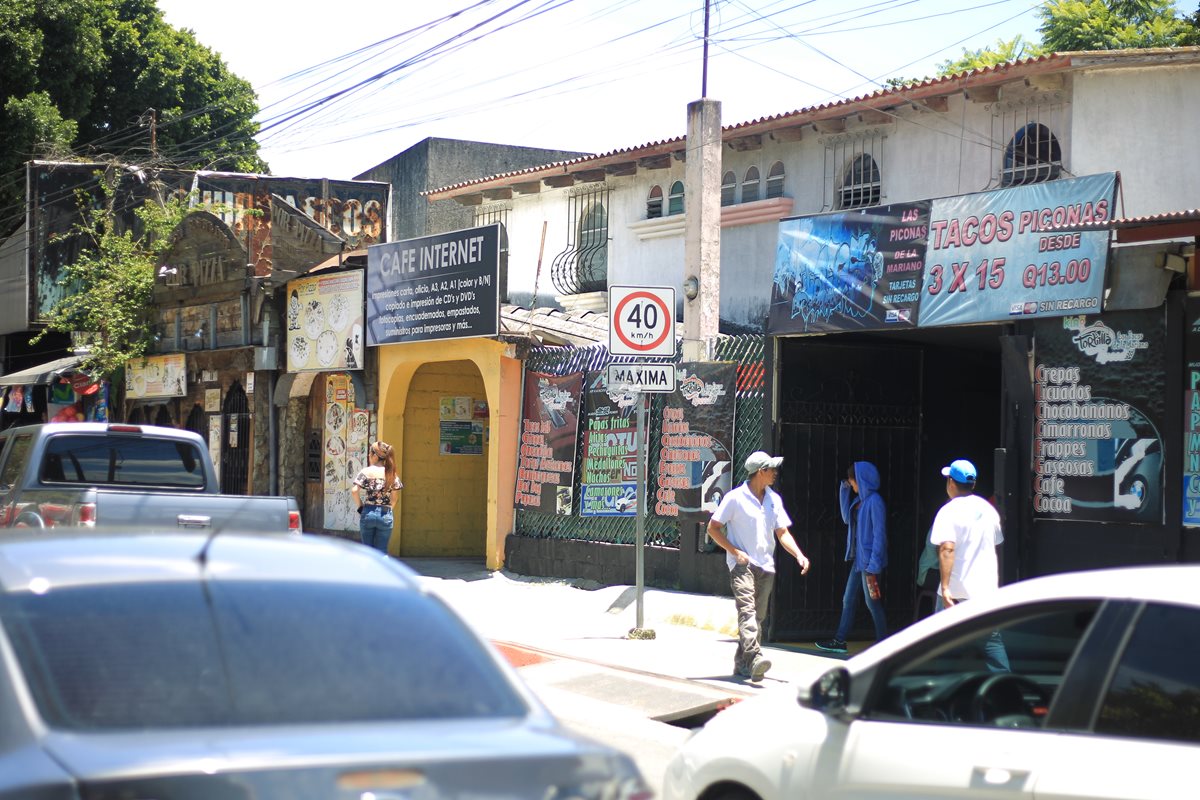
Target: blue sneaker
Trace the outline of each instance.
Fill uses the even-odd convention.
[[[846,642],[842,640],[832,639],[831,640],[819,641],[815,642],[815,646],[820,650],[833,653],[846,654],[847,650]]]

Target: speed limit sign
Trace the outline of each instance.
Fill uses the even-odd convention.
[[[624,286],[611,286],[609,290],[609,351],[611,355],[656,356],[674,356],[676,348],[675,335],[675,289],[670,287]]]

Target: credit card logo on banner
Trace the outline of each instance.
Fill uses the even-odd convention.
[[[1019,301],[1010,304],[1009,315],[1029,315],[1036,314],[1038,309],[1036,302],[1032,301],[1025,302]]]
[[[885,323],[907,323],[911,321],[911,308],[892,308],[886,310]]]

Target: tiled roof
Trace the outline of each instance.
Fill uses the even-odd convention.
[[[908,103],[915,103],[1032,76],[1079,69],[1200,61],[1200,47],[1184,47],[1055,53],[925,80],[860,96],[724,126],[722,139],[731,139],[840,117],[856,111],[884,110]],[[587,166],[597,168],[634,159],[667,154],[683,149],[687,137],[681,136],[578,158],[470,180],[423,192],[423,196],[442,199],[483,189],[514,185],[524,178],[532,180],[575,171]]]

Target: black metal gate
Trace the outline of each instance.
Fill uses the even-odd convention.
[[[222,492],[230,494],[243,494],[247,492],[251,438],[250,418],[247,397],[240,383],[235,381],[228,390],[222,406],[222,438],[220,478]]]
[[[801,577],[795,561],[785,555],[777,560],[778,574],[774,596],[770,638],[775,641],[801,641],[831,635],[837,627],[848,570],[845,557],[846,531],[838,505],[838,487],[852,461],[865,460],[874,463],[881,473],[881,492],[888,509],[888,567],[883,576],[884,599],[891,631],[910,623],[913,612],[915,567],[924,540],[917,524],[918,467],[921,435],[922,354],[921,349],[872,345],[813,344],[810,339],[803,344],[787,343],[781,346],[779,378],[779,452],[785,458],[779,486],[799,544],[813,562],[808,575]],[[869,617],[862,602],[851,638],[872,638]]]

